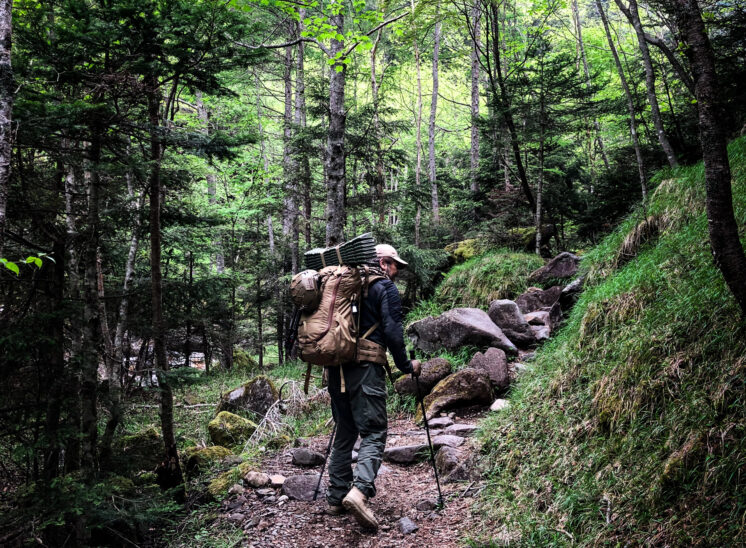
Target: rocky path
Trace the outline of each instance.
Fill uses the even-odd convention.
[[[317,501],[305,501],[287,497],[288,488],[266,486],[262,488],[234,486],[221,507],[221,518],[244,530],[245,535],[241,547],[339,547],[462,546],[466,537],[473,531],[476,519],[470,512],[471,499],[482,487],[477,481],[444,482],[441,478],[441,487],[446,504],[443,509],[436,509],[437,491],[434,474],[429,459],[409,464],[397,464],[389,460],[382,465],[376,484],[379,493],[370,501],[381,526],[377,533],[364,532],[350,515],[332,516],[324,512],[327,506],[323,494],[323,485]],[[288,478],[307,474],[308,483],[314,486],[320,466],[306,467],[293,464],[292,448],[267,457],[262,467],[264,473]],[[427,443],[424,430],[415,426],[410,419],[390,419],[387,449]],[[329,434],[303,440],[303,446],[323,454],[329,441]],[[458,424],[474,425],[484,411],[477,413],[462,412],[451,418]],[[460,449],[463,454],[473,451],[473,442],[467,437]],[[463,434],[467,434],[470,428],[461,428]],[[438,435],[440,429],[433,429],[432,434]],[[283,480],[274,477],[275,485]]]

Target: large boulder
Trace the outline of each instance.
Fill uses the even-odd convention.
[[[490,318],[503,332],[513,343],[521,347],[526,347],[532,345],[535,341],[533,333],[517,304],[513,300],[502,299],[492,301],[489,307],[488,314]]]
[[[562,286],[557,285],[545,290],[535,287],[530,287],[525,292],[515,299],[517,305],[523,314],[544,308],[553,306],[558,300],[562,291]]]
[[[255,430],[257,425],[249,420],[234,414],[226,411],[221,411],[208,425],[208,431],[211,439],[215,445],[229,447],[244,444]]]
[[[220,399],[217,410],[218,412],[227,411],[234,413],[244,411],[250,411],[260,416],[264,415],[272,404],[279,398],[279,394],[273,382],[265,376],[257,376],[240,386],[223,394]]]
[[[437,317],[428,317],[413,323],[407,328],[407,333],[416,347],[427,353],[432,353],[441,349],[454,350],[467,345],[472,345],[483,348],[492,347],[498,347],[510,354],[517,354],[517,349],[514,345],[484,311],[476,308],[455,308]]]
[[[544,266],[531,273],[529,277],[530,282],[544,283],[553,279],[558,279],[571,278],[577,274],[580,261],[580,257],[568,252],[562,252],[551,260]]]
[[[231,450],[225,447],[219,446],[209,446],[207,447],[191,447],[186,450],[186,467],[187,473],[191,475],[198,473],[204,468],[221,461],[233,454]]]
[[[501,349],[495,348],[489,348],[485,353],[479,352],[474,355],[469,363],[469,367],[481,371],[488,376],[493,388],[497,390],[502,390],[508,387],[510,383],[506,355]]]
[[[428,394],[437,383],[451,373],[452,368],[451,364],[448,360],[441,358],[434,358],[422,364],[422,370],[417,382],[409,375],[405,375],[398,379],[394,385],[395,390],[402,395],[417,395],[416,385],[418,381],[420,389],[419,397],[423,397]]]
[[[447,377],[435,386],[430,394],[423,399],[428,419],[433,417],[442,410],[474,405],[487,405],[493,401],[493,391],[489,377],[485,372],[472,368],[465,368]],[[417,422],[422,420],[422,410],[418,408],[416,418]]]
[[[122,436],[115,444],[113,467],[119,474],[127,471],[138,471],[145,470],[152,471],[163,461],[164,451],[164,444],[160,431],[152,426],[138,432]]]

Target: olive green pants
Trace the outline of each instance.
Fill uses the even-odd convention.
[[[341,391],[340,368],[330,367],[328,373],[328,389],[331,396],[333,417],[337,425],[336,434],[329,462],[329,487],[327,491],[327,500],[330,505],[339,505],[352,486],[356,487],[366,496],[373,497],[376,492],[374,482],[381,464],[387,436],[387,428],[385,371],[382,365],[364,362],[342,366],[344,376],[345,392]],[[361,440],[356,468],[354,474],[352,468],[352,451],[359,434]]]

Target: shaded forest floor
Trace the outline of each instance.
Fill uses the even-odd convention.
[[[248,547],[326,547],[463,546],[465,540],[475,529],[477,518],[470,510],[472,498],[482,488],[478,482],[463,482],[440,484],[446,504],[442,510],[418,510],[416,506],[425,507],[427,501],[436,502],[437,489],[432,467],[428,460],[411,465],[383,464],[376,482],[378,493],[370,502],[380,524],[379,530],[373,533],[364,531],[350,515],[334,516],[327,514],[323,486],[315,503],[283,499],[281,489],[277,489],[277,496],[260,497],[254,489],[248,489],[242,494],[233,494],[223,501],[218,519],[244,530],[244,537],[237,545]],[[287,477],[300,474],[318,474],[319,467],[307,468],[293,465],[290,450],[286,448],[269,456],[262,464],[261,471],[270,474],[281,474]],[[390,420],[387,447],[406,445],[425,442],[424,430],[418,429],[411,419]],[[321,453],[325,452],[329,439],[329,434],[305,439],[309,448]],[[403,517],[409,517],[419,528],[414,533],[402,534],[397,523]],[[459,423],[475,424],[479,415],[456,415]]]

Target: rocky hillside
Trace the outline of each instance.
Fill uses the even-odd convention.
[[[726,545],[745,542],[746,479],[746,330],[737,308],[710,256],[706,215],[702,164],[669,172],[661,178],[647,210],[638,210],[597,248],[584,257],[585,290],[560,333],[538,351],[511,393],[509,408],[488,418],[482,425],[483,461],[489,463],[481,507],[503,541],[524,545],[588,545],[607,544],[667,546]],[[736,216],[741,226],[746,225],[746,141],[740,139],[730,146]]]

